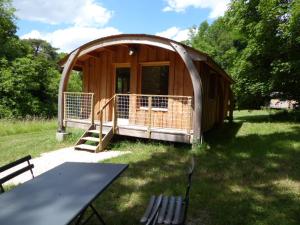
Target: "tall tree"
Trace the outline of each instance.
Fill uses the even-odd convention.
[[[6,57],[9,60],[13,60],[14,58],[22,56],[28,53],[28,46],[21,41],[19,39],[16,35],[17,28],[15,24],[14,8],[12,7],[11,0],[0,0],[0,54],[0,58]]]
[[[230,5],[229,10],[225,13],[224,17],[218,19],[210,25],[206,23],[201,24],[198,30],[192,36],[190,43],[195,47],[207,52],[213,57],[232,75],[236,82],[234,89],[237,99],[238,107],[257,108],[264,104],[269,98],[272,92],[281,92],[288,98],[300,99],[300,93],[299,89],[300,83],[300,5],[299,0],[233,0]]]
[[[10,0],[0,0],[0,87],[0,117],[23,117],[28,115],[32,115],[49,117],[56,114],[57,100],[57,92],[60,75],[57,64],[58,54],[54,48],[50,44],[43,40],[20,40],[16,34],[16,29],[14,11]]]
[[[42,57],[49,60],[57,63],[58,57],[57,48],[52,47],[51,44],[44,40],[38,39],[25,39],[27,40],[22,40],[31,46],[32,50],[32,54],[36,57]]]
[[[247,1],[243,0],[233,0],[227,15],[230,25],[235,27],[247,40],[247,45],[238,59],[236,59],[236,64],[233,72],[237,79],[238,85],[237,90],[238,94],[243,96],[242,104],[259,107],[269,96],[271,92],[282,92],[286,97],[300,99],[300,93],[299,89],[300,83],[300,72],[299,68],[300,58],[300,31],[299,26],[300,22],[299,5],[299,0],[294,1],[288,0],[266,0],[262,1],[254,0]]]

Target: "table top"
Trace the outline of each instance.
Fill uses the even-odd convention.
[[[53,225],[68,224],[115,180],[128,166],[127,164],[89,163],[66,162],[33,179],[18,186],[11,191],[0,194],[0,225]]]

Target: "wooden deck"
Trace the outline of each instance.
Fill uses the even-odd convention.
[[[129,120],[125,119],[118,119],[117,126],[115,134],[119,135],[150,139],[157,140],[162,140],[166,141],[175,142],[192,143],[193,135],[193,131],[189,132],[188,130],[183,129],[167,128],[153,127],[149,128],[148,126],[132,124],[129,124]],[[91,120],[67,119],[69,120],[65,121],[67,127],[74,127],[84,129],[88,129],[91,124]],[[112,121],[108,121],[103,123],[103,130],[108,129],[112,127]],[[98,130],[99,128],[100,122],[96,119],[94,122]]]

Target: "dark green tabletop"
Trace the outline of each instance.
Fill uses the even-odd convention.
[[[61,225],[69,223],[78,215],[98,196],[129,166],[125,164],[86,163],[67,162],[29,181],[22,184],[10,191],[0,194],[0,225]]]

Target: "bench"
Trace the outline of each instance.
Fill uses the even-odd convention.
[[[151,225],[160,224],[179,225],[183,225],[185,224],[187,212],[189,204],[189,196],[191,184],[191,180],[195,165],[193,157],[190,166],[188,170],[188,180],[187,185],[186,192],[184,197],[180,196],[162,196],[164,195],[155,196],[153,195],[150,199],[148,205],[144,214],[140,220],[140,224]]]
[[[29,155],[22,158],[8,164],[1,167],[0,168],[0,174],[8,170],[25,162],[27,162],[28,165],[25,166],[20,169],[17,170],[4,176],[5,177],[0,178],[0,193],[4,193],[5,191],[3,185],[6,182],[19,175],[28,171],[30,171],[33,179],[34,177],[32,169],[34,168],[34,165],[30,163],[30,160],[33,158]]]

